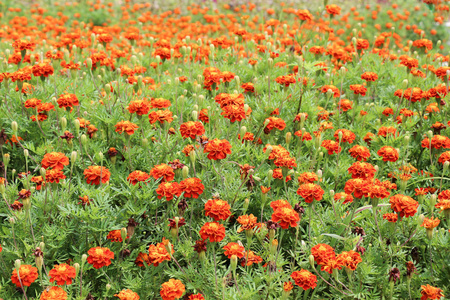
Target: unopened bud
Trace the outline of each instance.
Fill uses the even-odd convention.
[[[14,134],[17,135],[18,129],[18,123],[16,121],[12,121],[11,123],[11,127]]]
[[[238,260],[236,255],[232,255],[230,259],[230,263],[231,269],[233,272],[236,271],[237,264]]]
[[[291,141],[292,137],[292,133],[291,132],[287,132],[286,135],[285,140],[286,138],[286,144],[287,144],[289,145]]]
[[[186,179],[188,177],[189,173],[189,168],[186,166],[185,165],[182,169],[182,175],[183,179]]]
[[[81,143],[84,145],[86,145],[88,140],[87,141],[87,137],[84,133],[81,137]]]

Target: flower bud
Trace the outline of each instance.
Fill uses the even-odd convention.
[[[196,154],[195,150],[193,150],[189,152],[189,157],[192,164],[195,164],[196,158]]]
[[[405,89],[407,88],[409,83],[407,79],[403,80],[402,84],[402,88]]]
[[[287,132],[286,135],[285,140],[286,138],[286,144],[289,145],[291,141],[292,137],[292,133],[291,132]]]
[[[83,254],[81,258],[81,264],[82,268],[85,263],[87,259],[87,254]]]
[[[433,133],[430,129],[427,133],[428,138],[431,139],[433,138]]]
[[[16,260],[15,261],[15,267],[19,273],[19,270],[21,266],[21,261],[22,260],[18,259]]]
[[[230,259],[230,263],[231,269],[234,273],[236,270],[238,260],[236,255],[232,255]]]
[[[271,68],[272,67],[274,62],[272,58],[269,58],[268,61],[268,66]]]
[[[73,165],[77,159],[77,153],[76,151],[72,151],[70,156],[71,160],[71,164]]]
[[[80,264],[78,263],[74,263],[73,267],[75,268],[75,277],[77,277],[80,270]]]
[[[185,166],[182,168],[182,175],[183,179],[186,179],[188,177],[189,173],[189,167]]]
[[[14,134],[17,135],[18,127],[18,123],[16,121],[12,121],[11,123],[11,127]]]
[[[194,110],[195,111],[192,111],[191,115],[194,121],[196,121],[198,118],[198,112]]]
[[[87,141],[87,137],[84,133],[81,137],[81,141],[82,145],[86,146],[84,145],[86,145],[88,140]]]
[[[315,263],[314,256],[311,254],[308,259],[309,259],[309,264],[310,262],[311,267],[315,269]]]
[[[318,178],[321,179],[323,175],[322,170],[318,170],[317,173]]]
[[[269,169],[267,173],[267,178],[269,182],[270,184],[270,182],[273,178],[273,170]]]
[[[430,206],[433,207],[435,206],[436,202],[437,196],[436,194],[432,194],[430,197]]]
[[[240,133],[240,138],[243,139],[247,131],[247,130],[246,126],[242,126],[240,129],[239,135]]]
[[[450,164],[450,162],[449,161],[445,161],[443,165],[443,169],[445,173],[448,169]]]
[[[111,284],[107,283],[109,284],[106,284],[106,291],[109,291],[111,288]]]
[[[240,86],[241,81],[239,76],[235,76],[234,79],[236,81],[236,85],[239,86]]]
[[[86,61],[87,66],[91,71],[92,67],[93,62],[91,58],[87,58]]]
[[[9,153],[5,153],[4,155],[3,153],[3,162],[6,167],[9,165],[10,159],[10,155]]]
[[[121,228],[121,237],[124,242],[125,242],[125,241],[127,237],[127,229],[125,228]]]
[[[12,218],[9,218],[9,223],[13,225],[15,224],[15,220],[14,217],[10,217]]]
[[[273,239],[269,246],[269,250],[272,255],[275,255],[277,253],[278,243],[277,239]]]

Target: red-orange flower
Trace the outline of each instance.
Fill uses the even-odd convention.
[[[149,113],[150,109],[150,103],[146,100],[133,100],[135,101],[131,101],[127,107],[127,108],[130,113],[130,114],[135,113],[139,116],[145,115]]]
[[[67,94],[61,94],[57,100],[57,102],[59,106],[59,108],[64,108],[68,107],[72,108],[74,106],[78,106],[79,104],[78,98],[77,98],[75,94],[71,94],[65,93]]]
[[[383,157],[383,161],[389,161],[394,162],[398,160],[399,156],[399,155],[398,151],[394,148],[390,146],[384,146],[380,148],[377,153],[378,155]]]
[[[299,270],[301,271],[295,271],[290,275],[291,277],[294,281],[296,285],[300,287],[304,290],[313,289],[317,286],[317,277],[313,274],[307,270],[303,269]]]
[[[167,260],[167,261],[171,260],[171,255],[175,252],[172,246],[172,250],[170,255],[168,252],[165,246],[165,242],[167,241],[164,237],[162,241],[163,242],[156,244],[158,245],[150,245],[148,251],[148,257],[149,263],[154,265],[156,267],[161,263]]]
[[[353,163],[348,169],[349,174],[351,174],[352,178],[357,178],[368,179],[373,178],[376,172],[375,168],[372,164],[364,162],[358,162],[360,161]]]
[[[202,194],[204,190],[204,186],[199,178],[191,177],[193,178],[188,178],[180,182],[180,188],[183,193],[184,191],[184,197],[187,198],[192,198],[196,199]]]
[[[349,149],[349,153],[351,156],[359,161],[366,161],[370,156],[370,150],[363,146],[357,145],[356,145]]]
[[[91,263],[95,269],[98,269],[104,266],[108,266],[111,264],[111,260],[114,259],[114,254],[109,248],[105,247],[104,248],[100,247],[93,247],[95,248],[91,248],[88,252],[89,256],[88,255],[87,261],[90,265]]]
[[[127,181],[131,183],[132,185],[136,185],[139,182],[146,182],[150,177],[150,175],[142,171],[138,170],[136,170],[129,174],[128,178],[127,176]]]
[[[228,257],[230,259],[232,255],[236,255],[239,259],[240,258],[244,257],[245,248],[237,243],[231,242],[233,243],[229,243],[225,246],[222,248],[225,250],[224,255]]]
[[[11,278],[12,283],[13,283],[18,287],[25,286],[30,286],[38,277],[38,272],[37,268],[33,267],[30,265],[22,264],[19,269],[19,276],[18,277],[17,270],[18,269],[14,269]],[[20,275],[20,280],[19,282],[19,277]]]
[[[130,135],[134,134],[135,130],[139,128],[137,125],[129,121],[119,121],[115,126],[115,132],[117,132],[121,135],[124,131],[125,132],[129,135]]]
[[[88,168],[84,170],[84,175],[87,183],[93,185],[100,185],[100,179],[102,183],[105,183],[109,181],[111,174],[109,170],[107,168],[99,166],[89,166]]]
[[[242,215],[237,218],[237,222],[241,225],[237,231],[237,232],[241,232],[245,230],[250,230],[254,229],[257,225],[257,217],[256,217],[252,214],[248,215]]]
[[[53,269],[49,271],[50,281],[50,282],[54,282],[55,280],[58,285],[62,285],[66,284],[68,285],[72,284],[72,278],[73,280],[76,276],[76,272],[75,268],[67,264],[64,263],[59,265],[54,265]]]
[[[215,221],[224,220],[231,216],[230,206],[227,201],[226,201],[219,199],[209,199],[205,204],[205,215],[213,218]]]
[[[63,166],[69,165],[69,159],[63,153],[59,152],[52,152],[45,154],[41,163],[41,166],[46,169],[51,168],[55,170],[61,170],[65,167]]]
[[[158,199],[162,199],[162,197],[166,197],[167,202],[168,201],[172,200],[174,196],[180,197],[178,196],[180,196],[182,192],[180,186],[177,182],[162,182],[160,184],[156,190],[156,192],[158,195]]]
[[[185,287],[181,281],[179,280],[174,279],[170,279],[170,280],[162,284],[161,291],[160,289],[160,294],[163,300],[173,300],[181,298],[183,294],[185,291]]]
[[[272,221],[280,224],[281,228],[286,229],[290,227],[297,227],[298,223],[300,220],[299,214],[294,210],[291,208],[287,207],[283,207],[276,210],[275,210],[271,217]]]
[[[305,202],[310,203],[311,203],[315,200],[318,201],[322,200],[324,194],[324,190],[318,185],[311,183],[307,183],[299,186],[298,191],[297,189],[297,194],[304,198]]]
[[[165,122],[170,123],[173,121],[172,112],[168,110],[158,110],[156,111],[152,111],[149,115],[149,121],[152,125],[153,124],[157,122],[161,122],[159,123],[162,124]]]
[[[123,242],[121,231],[120,229],[116,229],[118,230],[113,230],[109,232],[106,238],[112,242],[119,242],[119,243]],[[129,236],[125,237],[128,238],[129,238]]]
[[[67,294],[64,289],[61,288],[56,286],[51,286],[53,287],[48,288],[42,292],[42,293],[39,299],[42,300],[66,300],[67,298]]]
[[[439,299],[442,297],[444,297],[443,290],[439,288],[434,287],[427,284],[426,286],[424,285],[421,286],[421,300],[434,299]]]
[[[362,260],[361,257],[359,253],[352,250],[348,251],[345,251],[338,255],[339,259],[340,259],[343,266],[351,270],[356,270],[358,264],[363,261]]]
[[[391,197],[389,203],[391,204],[391,208],[396,212],[400,214],[400,217],[409,217],[413,216],[417,213],[417,209],[419,205],[419,203],[410,197],[405,195],[399,194],[396,195]]]
[[[180,125],[180,131],[183,138],[188,138],[188,137],[195,140],[196,136],[200,136],[204,134],[205,133],[205,129],[202,123],[198,122],[189,121]]]
[[[213,139],[207,143],[204,149],[204,153],[208,153],[207,157],[211,160],[217,160],[226,158],[227,154],[231,154],[231,144],[225,139],[222,140],[218,139]]]
[[[334,259],[336,256],[334,249],[330,246],[326,244],[318,244],[311,248],[311,253],[314,257],[315,262],[320,265],[324,264],[325,263],[329,260]]]
[[[163,163],[164,164],[157,165],[152,168],[149,174],[156,180],[162,178],[161,180],[162,182],[166,182],[174,180],[175,176],[175,174],[172,167],[168,165]]]
[[[209,239],[210,242],[219,242],[223,240],[225,236],[225,228],[223,225],[216,222],[206,222],[202,227],[199,232],[202,239],[205,240]]]
[[[129,289],[123,289],[123,290],[119,292],[120,293],[113,295],[121,300],[139,300],[140,298],[138,294]]]

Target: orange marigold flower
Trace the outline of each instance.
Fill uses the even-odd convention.
[[[231,154],[231,144],[225,139],[222,140],[218,139],[214,139],[209,141],[206,145],[204,149],[204,153],[208,153],[207,157],[211,160],[217,160],[226,158],[227,154]]]
[[[396,128],[392,127],[387,127],[383,126],[379,128],[378,133],[379,136],[387,137],[388,135],[392,135],[394,137],[399,135]]]
[[[156,190],[156,192],[158,195],[158,199],[162,199],[162,197],[166,197],[167,202],[168,201],[172,200],[174,196],[180,197],[178,196],[180,196],[182,192],[180,186],[177,182],[162,182],[160,184]]]
[[[342,133],[342,137],[341,142],[346,142],[350,144],[355,140],[356,136],[354,133],[349,130],[345,129],[337,129],[334,135],[336,142],[339,142],[339,135],[340,131]]]
[[[231,216],[230,206],[227,201],[226,201],[219,199],[209,199],[205,204],[205,216],[207,216],[212,217],[215,221],[224,220]]]
[[[363,261],[362,260],[361,257],[359,253],[352,250],[348,251],[345,251],[338,255],[338,256],[343,264],[343,266],[353,271],[356,270],[358,264]]]
[[[205,299],[202,294],[198,293],[199,294],[193,294],[188,297],[187,300],[205,300]]]
[[[46,181],[50,183],[60,183],[58,182],[62,179],[65,179],[66,177],[61,170],[53,169],[49,169],[45,171],[47,172],[46,173],[45,178],[46,176]]]
[[[71,108],[74,106],[79,106],[79,101],[75,94],[74,94],[64,93],[66,94],[61,94],[57,100],[57,102],[59,106],[59,108],[67,108],[67,107]]]
[[[282,229],[287,229],[290,227],[297,227],[298,223],[300,220],[299,214],[291,208],[285,207],[281,207],[283,208],[279,208],[273,213],[271,218],[273,222],[279,223]]]
[[[129,121],[119,121],[115,126],[115,132],[117,132],[121,135],[124,131],[125,132],[129,135],[130,135],[134,134],[135,130],[139,128],[137,125]]]
[[[244,251],[244,256],[241,260],[241,266],[250,266],[254,264],[258,264],[262,262],[263,261],[261,257],[255,254],[253,251],[249,250],[247,255],[247,251]]]
[[[445,136],[438,135],[434,135],[431,140],[431,148],[437,149],[446,148],[450,148],[450,138],[449,138]],[[423,148],[427,148],[430,149],[430,141],[428,137],[423,140],[422,139],[421,145]]]
[[[361,75],[361,79],[368,81],[376,81],[378,79],[378,75],[376,73],[372,72],[366,72]]]
[[[162,124],[165,122],[170,123],[173,121],[172,112],[168,110],[158,110],[156,111],[152,111],[149,115],[149,121],[152,125],[153,124],[157,122],[161,122],[159,123]]]
[[[343,203],[341,204],[345,204],[353,202],[353,196],[344,192],[339,192],[341,193],[336,193],[334,196],[334,200],[337,201],[343,200]]]
[[[48,288],[42,292],[42,293],[39,299],[42,300],[66,300],[67,298],[67,294],[64,289],[61,288],[56,286],[51,286],[53,287]]]
[[[105,183],[109,181],[111,174],[109,170],[107,168],[99,166],[89,166],[88,168],[84,170],[84,175],[87,183],[93,185],[100,185],[100,179],[102,183]]]
[[[340,153],[342,149],[339,145],[339,143],[331,140],[324,140],[321,145],[323,147],[328,150],[328,154],[331,155],[334,153]]]
[[[334,269],[341,270],[343,265],[343,262],[340,257],[334,257],[324,261],[321,265],[321,271],[324,271],[330,274],[332,274]]]
[[[199,232],[202,239],[205,240],[209,239],[210,242],[219,242],[223,240],[225,236],[225,228],[223,225],[216,222],[206,222],[202,227]]]
[[[166,182],[173,181],[175,177],[175,172],[174,172],[172,167],[168,165],[163,163],[164,164],[157,165],[152,168],[149,174],[156,180],[162,178],[161,180],[162,182]]]
[[[135,264],[140,267],[144,267],[145,266],[144,264],[145,262],[147,266],[151,264],[150,263],[149,258],[147,253],[144,253],[140,252],[137,257],[135,261]]]
[[[41,166],[46,169],[51,168],[55,170],[62,170],[65,166],[69,164],[69,159],[63,153],[59,152],[51,152],[46,154],[45,154],[41,163]]]
[[[357,94],[360,95],[365,96],[367,91],[367,88],[360,84],[356,84],[354,85],[350,85],[350,90],[352,90],[356,96]]]
[[[353,179],[354,178],[359,178],[366,179],[373,178],[376,172],[375,168],[372,164],[364,162],[358,162],[360,161],[353,163],[348,169],[349,174],[351,174]]]
[[[270,203],[270,207],[275,211],[281,208],[287,207],[292,209],[292,207],[290,203],[286,200],[280,199],[278,200],[273,201]]]
[[[399,155],[398,151],[394,148],[390,146],[384,146],[380,148],[377,153],[378,155],[383,157],[383,161],[389,161],[394,162],[398,160],[399,156]]]
[[[39,63],[34,65],[33,64],[32,71],[33,75],[37,77],[41,77],[40,76],[44,77],[48,77],[49,75],[53,75],[54,71],[54,70],[53,66],[47,63]]]
[[[162,284],[161,291],[160,289],[160,294],[162,298],[162,300],[173,300],[181,298],[183,294],[185,291],[185,287],[181,281],[179,280],[174,279],[170,279],[170,280]]]
[[[311,203],[315,200],[318,201],[322,200],[324,194],[324,190],[318,185],[311,183],[306,183],[301,185],[300,185],[297,191],[297,194],[301,196],[305,201],[307,203]]]
[[[237,231],[238,233],[243,231],[246,230],[250,230],[254,229],[257,225],[257,217],[256,217],[252,214],[248,215],[242,215],[237,218],[237,222],[241,225]]]
[[[383,215],[383,219],[388,220],[386,221],[391,222],[393,223],[397,222],[398,218],[398,215],[395,213],[387,213]]]
[[[119,292],[120,293],[113,295],[121,300],[139,300],[140,298],[138,294],[129,289],[123,289],[123,290]]]
[[[400,217],[409,217],[413,216],[417,213],[417,209],[419,205],[419,203],[410,197],[405,195],[399,194],[396,195],[391,197],[389,203],[391,204],[391,208],[396,212],[400,214]]]
[[[27,108],[35,108],[39,106],[42,102],[42,100],[34,98],[33,98],[26,100],[24,104],[24,107]]]
[[[121,234],[121,230],[119,229],[115,230],[113,230],[109,232],[106,238],[112,242],[119,242],[119,243],[123,242],[123,240]],[[125,237],[128,238],[129,238],[129,236]]]
[[[339,5],[332,4],[330,5],[326,5],[326,10],[328,14],[333,15],[339,15],[341,12],[341,7],[337,6]]]
[[[315,262],[320,265],[321,265],[332,259],[334,259],[336,256],[334,249],[330,246],[326,244],[318,244],[311,248],[311,253],[314,257]]]
[[[180,188],[182,192],[184,192],[183,196],[186,198],[192,198],[196,199],[202,194],[204,190],[204,186],[199,178],[191,177],[193,178],[188,178],[180,182]]]
[[[167,108],[171,106],[171,104],[170,100],[165,99],[161,98],[155,98],[150,101],[151,107],[151,108],[155,108],[160,109]]]
[[[353,192],[354,197],[359,199],[363,197],[363,188],[367,185],[367,181],[363,179],[359,178],[355,178],[357,179],[349,179],[346,183],[344,189],[345,193],[350,194],[352,194]]]
[[[333,85],[325,85],[321,88],[321,92],[325,94],[330,90],[332,91],[334,97],[338,97],[340,96],[340,92],[338,88]]]
[[[370,156],[370,150],[364,146],[356,145],[349,149],[349,153],[351,156],[359,161],[367,161],[367,160]]]
[[[353,107],[353,101],[351,101],[347,99],[340,99],[338,103],[338,107],[343,111],[345,112],[351,110]]]
[[[304,290],[313,289],[317,286],[317,277],[313,274],[307,270],[302,269],[299,271],[295,271],[290,275],[291,277],[294,281],[296,285],[300,287]]]
[[[163,242],[156,244],[158,245],[150,245],[148,251],[148,257],[150,264],[152,264],[156,267],[161,263],[167,260],[167,261],[171,260],[171,255],[175,252],[172,246],[172,249],[171,254],[168,253],[164,243],[168,241],[164,237],[162,241]]]
[[[64,263],[59,265],[54,265],[53,269],[49,271],[50,281],[51,282],[55,282],[56,280],[57,285],[62,285],[66,284],[68,285],[72,284],[72,278],[73,280],[76,276],[76,271],[74,267]]]
[[[434,287],[427,284],[426,286],[424,285],[421,286],[421,300],[434,299],[439,299],[443,297],[444,297],[443,290],[439,288]]]
[[[437,218],[432,217],[430,218],[425,217],[422,224],[420,226],[425,228],[428,229],[432,229],[438,226],[440,222],[441,221]]]
[[[139,182],[146,182],[150,177],[150,175],[142,171],[138,170],[136,170],[129,174],[128,178],[127,176],[127,181],[131,183],[132,185],[136,185]]]
[[[189,121],[180,125],[180,131],[183,138],[188,138],[188,137],[195,140],[196,136],[200,136],[204,134],[205,133],[205,129],[202,123],[200,122]]]
[[[293,286],[292,282],[288,281],[289,282],[284,282],[283,286],[283,290],[286,292],[290,292],[292,290],[294,286]]]
[[[285,121],[283,119],[275,117],[270,117],[265,120],[264,124],[267,124],[265,128],[264,127],[264,131],[267,135],[272,130],[275,128],[281,131],[285,129],[286,125]]]
[[[22,264],[19,269],[19,276],[18,277],[17,270],[18,269],[14,269],[11,278],[12,283],[14,283],[17,287],[21,288],[21,283],[24,287],[26,286],[30,286],[38,277],[38,269],[30,265]],[[20,275],[20,280],[19,282],[19,277]]]
[[[305,172],[301,174],[300,175],[298,178],[298,182],[301,184],[310,183],[314,183],[314,182],[319,180],[318,176],[313,172]]]
[[[224,255],[228,257],[230,259],[232,255],[236,255],[239,259],[240,258],[244,257],[245,248],[237,243],[232,242],[230,243],[229,243],[225,246],[222,248],[225,250]]]
[[[95,248],[91,248],[88,252],[89,256],[88,255],[87,261],[90,265],[91,263],[95,269],[98,269],[104,266],[108,266],[111,264],[111,260],[114,259],[114,254],[109,248],[105,247],[104,248],[100,247],[93,247]]]
[[[149,113],[150,109],[150,103],[146,100],[133,100],[135,101],[131,101],[127,107],[128,110],[130,114],[136,113],[139,116],[145,115]]]

